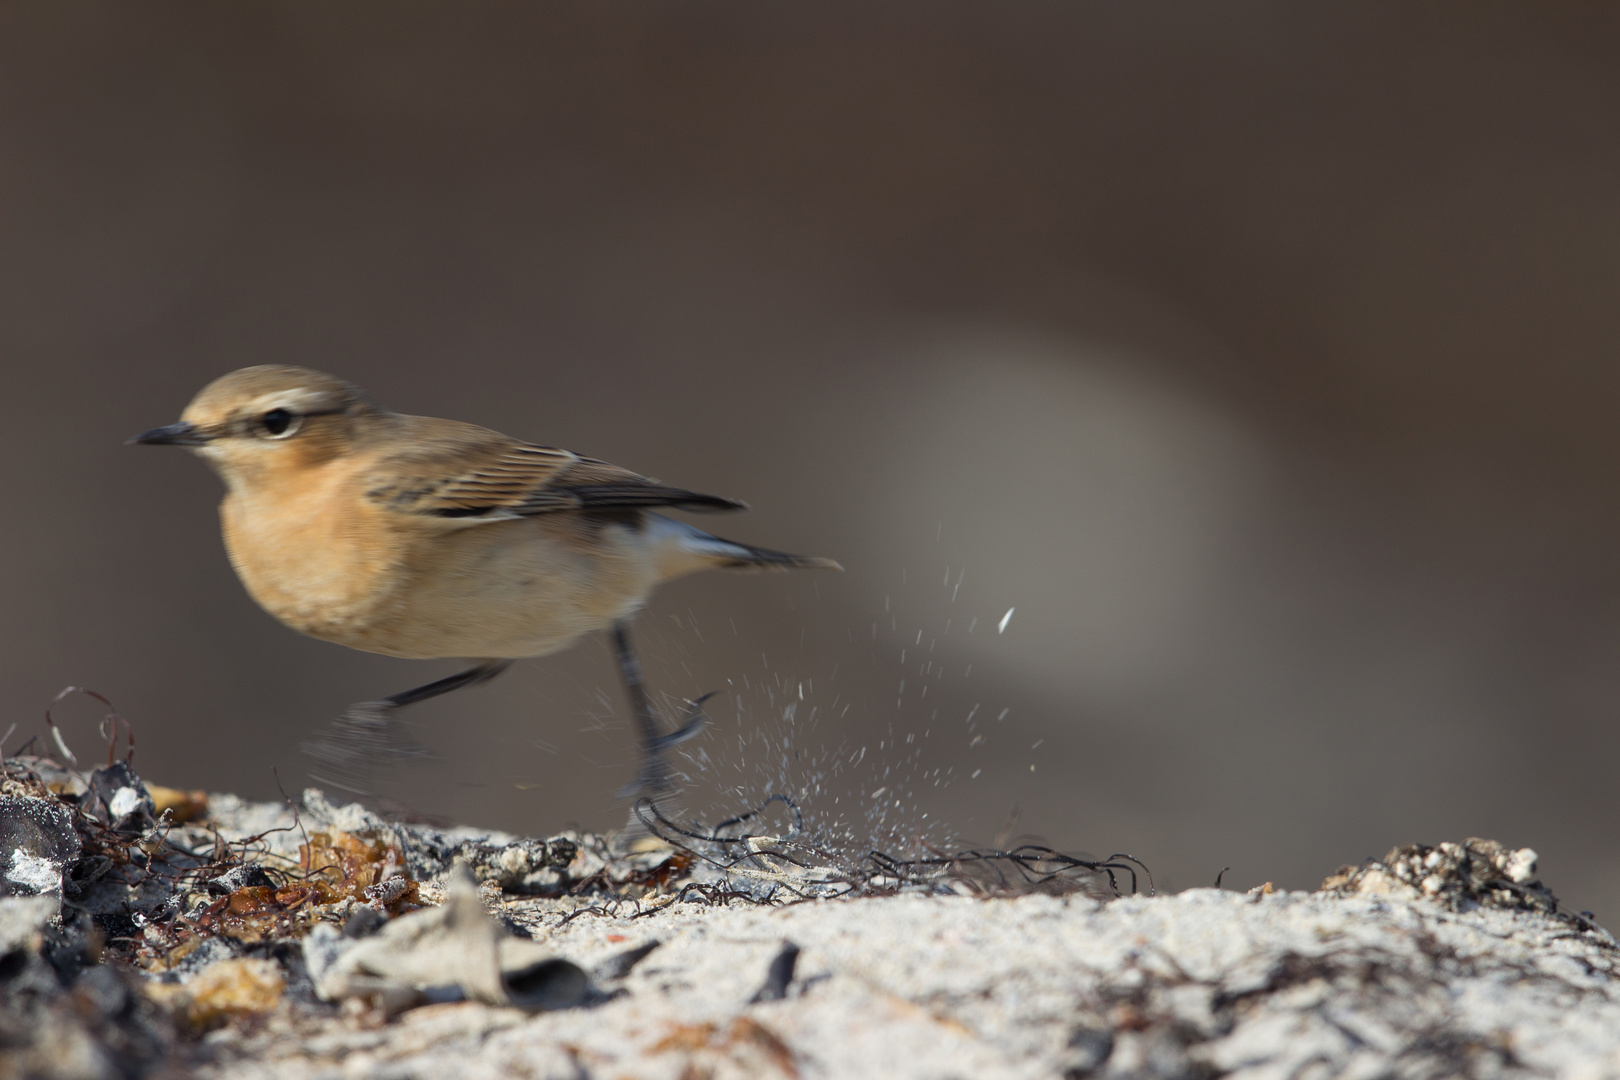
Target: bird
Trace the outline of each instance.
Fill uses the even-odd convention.
[[[328,780],[350,788],[368,756],[386,746],[398,709],[495,678],[519,659],[551,655],[600,630],[610,636],[640,740],[641,772],[626,792],[657,796],[673,786],[665,752],[703,727],[702,699],[692,703],[674,731],[665,732],[649,697],[629,628],[658,584],[700,570],[843,569],[834,559],[795,555],[724,539],[656,511],[723,512],[747,509],[745,502],[674,487],[607,462],[528,442],[471,423],[390,412],[358,386],[332,375],[293,365],[257,365],[222,375],[197,393],[177,422],[135,435],[129,443],[186,447],[222,479],[221,528],[230,563],[251,597],[281,623],[306,635],[359,650],[408,659],[460,659],[472,665],[454,675],[344,710],[338,721],[339,738],[309,748],[335,772]]]

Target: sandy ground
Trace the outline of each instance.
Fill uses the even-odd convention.
[[[1200,889],[1168,897],[1127,899],[906,897],[819,902],[767,909],[674,905],[643,918],[588,915],[538,935],[552,948],[589,968],[634,945],[661,942],[627,977],[603,982],[612,996],[598,1005],[535,1015],[469,1003],[428,1006],[381,1027],[315,1024],[304,1038],[227,1029],[205,1043],[216,1058],[207,1075],[253,1077],[814,1077],[1299,1076],[1620,1075],[1620,998],[1615,949],[1540,916],[1491,911],[1451,914],[1429,904],[1291,893],[1254,896]],[[786,941],[802,949],[783,1000],[751,1003]],[[506,905],[521,923],[525,902]]]
[[[1535,855],[1482,842],[1403,849],[1343,874],[1318,894],[1197,889],[1170,896],[1098,894],[1101,878],[1077,878],[1054,891],[985,890],[960,874],[906,881],[878,876],[842,898],[798,900],[827,869],[792,867],[779,838],[754,841],[778,852],[723,872],[697,848],[579,836],[546,840],[393,823],[305,792],[295,825],[290,806],[212,796],[207,817],[167,831],[134,774],[97,771],[81,796],[44,795],[37,777],[10,764],[0,824],[12,829],[0,923],[0,1079],[201,1075],[220,1078],[518,1077],[683,1080],[762,1078],[1288,1077],[1620,1076],[1620,949],[1603,930],[1561,911],[1533,877]]]

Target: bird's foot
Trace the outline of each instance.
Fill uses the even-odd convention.
[[[427,747],[401,739],[396,704],[385,700],[356,703],[345,710],[321,736],[302,744],[302,751],[314,760],[310,773],[312,778],[325,785],[361,795],[372,795],[378,769],[404,760],[419,759],[432,756]]]
[[[652,748],[659,752],[689,740],[698,734],[708,724],[708,718],[703,710],[704,704],[715,695],[714,691],[688,702],[680,724],[675,730],[656,739]]]
[[[639,777],[618,792],[620,798],[646,797],[655,801],[675,790],[674,775],[666,756],[666,751],[694,737],[701,732],[709,721],[702,707],[715,694],[711,693],[689,702],[678,727],[671,732],[657,736],[645,742],[642,748],[642,763]]]

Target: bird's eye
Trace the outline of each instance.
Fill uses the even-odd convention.
[[[279,439],[287,437],[296,432],[299,426],[299,416],[285,409],[278,408],[267,411],[259,419],[260,426],[267,437]]]

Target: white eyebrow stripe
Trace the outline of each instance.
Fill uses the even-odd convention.
[[[329,392],[299,388],[265,394],[255,398],[249,411],[254,412],[264,412],[279,408],[294,412],[309,412],[330,407],[335,403],[335,396]]]

